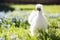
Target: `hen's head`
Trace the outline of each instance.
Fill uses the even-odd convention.
[[[36,4],[36,10],[41,11],[43,6],[42,4]]]

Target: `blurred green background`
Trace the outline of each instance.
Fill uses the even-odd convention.
[[[47,25],[48,25],[48,29],[47,30],[45,30],[45,32],[42,31],[39,31],[35,36],[31,36],[29,28],[30,29],[30,25],[29,25],[28,20],[27,21],[29,14],[31,13],[32,10],[35,10],[35,5],[36,5],[36,3],[33,3],[33,2],[31,3],[31,4],[27,4],[28,2],[26,4],[23,3],[22,5],[21,3],[14,3],[12,2],[12,3],[9,3],[10,2],[7,3],[3,0],[0,1],[0,40],[60,40],[60,4],[59,4],[60,2],[56,2],[55,4],[53,1],[52,3],[47,2],[48,5],[46,5],[46,3],[41,3],[41,4],[43,4],[43,10],[46,17],[47,18]],[[3,1],[4,3],[2,3]],[[55,0],[56,1],[56,0]],[[39,2],[40,3],[40,2]],[[33,3],[33,4],[32,3]]]

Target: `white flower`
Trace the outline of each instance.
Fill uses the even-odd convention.
[[[10,14],[13,12],[10,10],[9,9],[7,13]]]
[[[0,13],[0,18],[3,18],[5,16],[5,12],[3,11],[1,12]]]
[[[5,40],[5,37],[3,32],[2,35],[0,39],[1,40]]]
[[[2,19],[0,19],[0,23],[2,23]]]
[[[2,38],[0,38],[0,40],[2,40]]]
[[[19,38],[16,38],[16,40],[19,40]]]
[[[11,39],[15,39],[16,37],[16,35],[14,31],[13,30],[11,37],[10,35]]]
[[[6,25],[8,30],[10,29],[10,24],[8,24]]]

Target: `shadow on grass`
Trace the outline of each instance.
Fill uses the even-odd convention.
[[[9,10],[13,11],[15,9],[13,8],[12,8],[8,5],[10,4],[0,3],[0,11],[4,11],[3,10],[6,12]]]

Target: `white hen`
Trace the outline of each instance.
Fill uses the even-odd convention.
[[[33,10],[28,19],[28,21],[30,25],[30,30],[32,37],[36,32],[36,31],[40,30],[44,30],[47,29],[46,19],[44,15],[43,16],[43,11],[42,7],[43,7],[41,4],[37,4],[36,6],[36,10]]]

